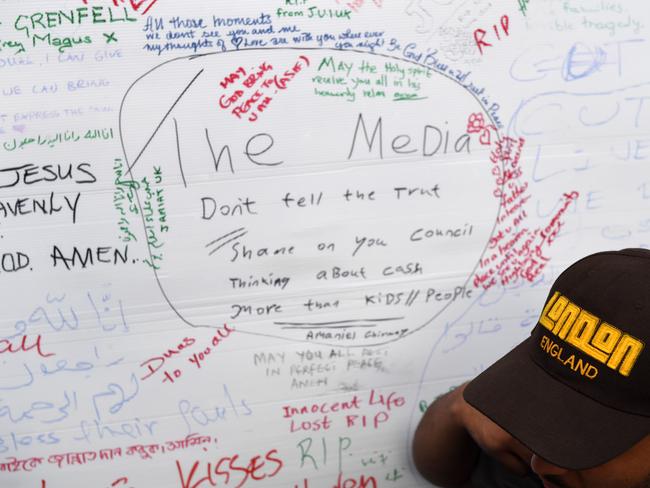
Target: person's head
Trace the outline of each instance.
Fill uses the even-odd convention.
[[[544,480],[547,486],[554,488],[650,488],[650,434],[629,449],[613,459],[593,468],[581,470],[573,470],[561,467],[547,461],[535,453],[531,461],[531,469]]]
[[[529,338],[470,383],[464,392],[465,400],[495,422],[534,453],[530,466],[549,486],[565,488],[650,488],[650,348],[645,347],[650,341],[650,251],[642,249],[627,249],[622,251],[598,253],[579,260],[564,271],[553,284],[537,325]]]

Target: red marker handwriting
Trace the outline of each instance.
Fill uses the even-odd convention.
[[[492,124],[486,124],[483,114],[477,113],[469,115],[467,133],[480,134],[480,144],[493,146],[490,156],[491,170],[495,183],[494,196],[500,201],[500,212],[485,254],[480,260],[478,269],[473,278],[473,286],[488,289],[497,284],[504,286],[513,284],[522,279],[532,282],[539,276],[550,259],[545,254],[546,250],[556,239],[563,225],[561,219],[580,194],[575,191],[564,193],[560,207],[546,226],[534,228],[527,227],[529,216],[525,205],[531,198],[528,181],[524,181],[520,159],[525,141],[522,137],[517,139],[507,136],[501,137]]]
[[[484,53],[484,47],[492,47],[492,43],[485,40],[489,33],[485,30],[480,28],[479,29],[475,29],[473,34],[474,40],[482,56]],[[498,24],[493,24],[492,28],[498,41],[502,40],[501,32],[507,37],[509,36],[509,18],[507,15],[503,15],[500,20],[500,30]]]
[[[274,66],[264,62],[248,70],[240,66],[224,77],[219,86],[224,89],[229,88],[233,90],[221,94],[218,101],[220,108],[229,111],[238,118],[253,122],[257,121],[263,112],[267,110],[277,94],[287,89],[292,81],[302,70],[311,65],[308,56],[300,55],[295,63],[289,68],[281,72],[276,72]]]
[[[136,12],[139,12],[142,7],[145,7],[141,13],[144,15],[155,5],[158,0],[127,0],[112,0],[113,5],[116,7],[120,6],[121,4],[130,3],[131,8]],[[83,4],[86,5],[88,4],[88,0],[82,0]]]
[[[29,336],[23,335],[21,339],[16,339],[16,342],[13,342],[9,339],[0,340],[0,354],[8,353],[13,354],[21,352],[29,352],[35,348],[38,355],[42,357],[50,357],[56,355],[53,353],[44,353],[41,346],[41,335],[36,336],[36,339],[30,339]],[[31,345],[27,344],[31,341]]]
[[[333,488],[377,488],[378,486],[376,479],[372,476],[366,477],[365,475],[361,475],[359,479],[351,478],[347,479],[343,477],[343,473],[339,473],[337,481]]]
[[[168,349],[160,355],[154,356],[140,363],[140,366],[146,369],[146,373],[140,379],[145,380],[151,377],[159,371],[162,371],[162,383],[173,383],[183,375],[182,369],[178,363],[178,359],[184,356],[184,351],[191,348],[195,350],[196,339],[193,337],[185,337],[180,343]],[[224,339],[226,339],[235,330],[231,328],[225,323],[222,327],[217,329],[209,344],[206,344],[199,352],[192,352],[189,357],[185,356],[184,359],[196,366],[199,370],[206,359]],[[164,366],[168,366],[170,362],[175,362],[174,367],[169,369],[163,369]]]
[[[151,357],[140,364],[141,367],[146,367],[148,369],[148,373],[140,378],[141,380],[145,380],[150,377],[163,367],[166,361],[179,354],[185,349],[194,345],[196,341],[194,337],[185,337],[180,343],[173,347],[167,349],[167,351],[162,353],[162,355]],[[166,371],[164,375],[169,375]]]
[[[375,476],[369,476],[361,475],[359,479],[351,478],[344,478],[343,473],[339,473],[336,483],[332,488],[377,488],[378,486]],[[295,484],[293,488],[310,488],[309,480],[305,478],[302,485]]]
[[[284,466],[283,460],[279,457],[277,449],[271,449],[265,453],[250,458],[235,454],[231,456],[222,457],[212,462],[195,461],[191,466],[185,468],[177,459],[176,464],[181,488],[210,488],[219,486],[230,485],[231,477],[235,487],[242,487],[249,482],[255,482],[276,476]]]
[[[124,477],[122,477],[115,481],[109,486],[112,488],[117,488],[118,486],[122,486],[128,483],[128,478]],[[41,483],[41,488],[47,488],[47,485],[46,480],[42,480]]]

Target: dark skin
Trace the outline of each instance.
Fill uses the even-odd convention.
[[[481,449],[514,473],[523,476],[532,472],[538,475],[546,488],[650,488],[650,435],[628,450],[607,463],[588,470],[570,470],[551,464],[528,449],[493,422],[464,401],[462,394],[466,383],[436,400],[426,411],[415,432],[413,444],[413,459],[418,470],[427,480],[442,487],[469,487],[468,483]]]

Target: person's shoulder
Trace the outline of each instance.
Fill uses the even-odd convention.
[[[496,461],[484,453],[481,453],[478,462],[470,480],[463,488],[542,488],[543,485],[540,479],[532,473],[528,476],[524,477],[520,477],[512,473],[506,469]]]

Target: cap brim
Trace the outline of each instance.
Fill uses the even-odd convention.
[[[464,397],[467,402],[500,426],[536,454],[551,463],[564,468],[574,470],[588,469],[603,464],[629,449],[648,434],[650,426],[650,418],[627,413],[607,407],[574,390],[557,380],[535,363],[528,355],[529,338],[487,369],[465,388]]]

